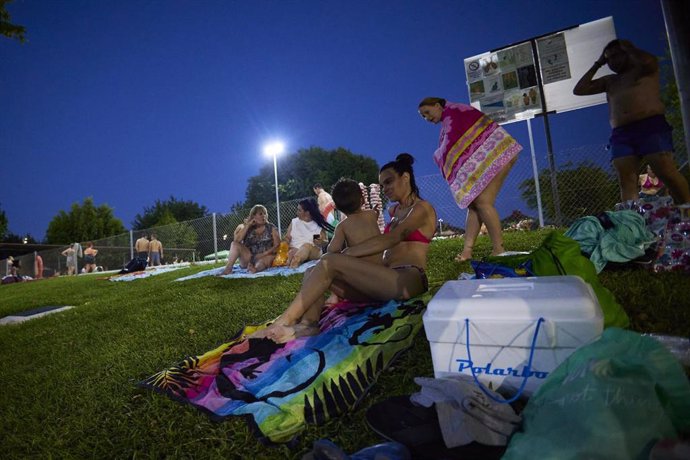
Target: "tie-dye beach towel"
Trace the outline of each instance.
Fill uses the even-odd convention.
[[[284,344],[277,344],[267,339],[245,339],[247,335],[266,326],[245,327],[235,339],[203,355],[189,358],[140,382],[139,386],[157,391],[181,402],[192,404],[217,421],[232,416],[244,416],[261,442],[276,443],[289,442],[304,429],[307,423],[318,424],[353,409],[374,383],[379,375],[400,353],[408,348],[421,327],[424,302],[418,298],[404,302],[391,301],[385,304],[357,304],[344,302],[324,310],[320,322],[321,333],[316,336],[299,338]]]
[[[497,174],[523,149],[502,127],[478,110],[469,105],[447,102],[442,115],[442,125],[439,146],[434,155],[434,160],[450,187],[453,195],[459,206],[464,209],[480,194]]]

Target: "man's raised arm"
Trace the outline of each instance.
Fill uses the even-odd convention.
[[[590,69],[583,75],[574,88],[573,91],[574,95],[582,96],[602,93],[607,91],[607,76],[592,80],[596,73],[602,66],[606,64],[606,58],[603,52],[599,59],[597,59]]]

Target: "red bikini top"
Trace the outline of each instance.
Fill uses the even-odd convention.
[[[424,235],[418,228],[408,235],[403,241],[410,242],[418,242],[428,244],[432,241]],[[384,228],[384,234],[390,233],[391,222],[388,222]],[[394,208],[391,212],[391,214],[395,212]],[[397,204],[396,207],[397,209]]]

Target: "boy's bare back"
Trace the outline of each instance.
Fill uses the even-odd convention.
[[[347,247],[355,246],[375,236],[380,235],[380,231],[378,225],[378,213],[373,210],[361,210],[351,214],[343,221],[338,224],[335,230],[334,236],[328,246],[328,253],[340,252]],[[361,258],[374,263],[383,263],[383,252]]]

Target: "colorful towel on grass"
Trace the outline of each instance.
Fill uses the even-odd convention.
[[[450,187],[453,195],[459,206],[464,209],[480,194],[497,174],[522,150],[522,146],[499,125],[480,111],[469,105],[448,102],[443,110],[441,135],[438,148],[434,154],[434,160]]]
[[[242,269],[236,264],[232,273],[228,275],[221,275],[225,267],[220,267],[215,269],[207,270],[191,275],[176,279],[175,281],[183,281],[210,276],[216,276],[229,279],[236,278],[255,278],[271,276],[289,276],[295,274],[303,273],[309,268],[315,265],[317,261],[315,260],[304,263],[296,268],[282,267],[273,267],[257,273],[249,273],[246,269]]]
[[[409,347],[422,325],[423,301],[418,298],[405,302],[391,301],[385,304],[356,304],[344,302],[323,311],[320,322],[321,333],[316,336],[299,338],[284,344],[277,344],[268,339],[248,339],[244,337],[266,325],[245,327],[232,341],[202,355],[187,358],[174,367],[162,371],[141,382],[139,386],[157,391],[181,402],[192,404],[218,421],[231,416],[244,416],[261,442],[275,443],[288,442],[304,429],[307,423],[318,424],[353,409],[375,382],[378,376],[398,355]]]
[[[189,264],[185,265],[179,266],[163,266],[136,272],[128,273],[120,275],[114,275],[107,278],[108,280],[113,281],[132,281],[158,275],[185,268],[189,267]]]

